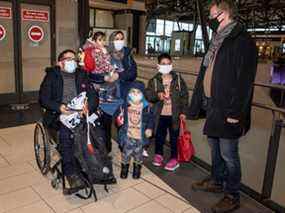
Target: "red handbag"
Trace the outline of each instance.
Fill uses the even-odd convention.
[[[180,120],[180,131],[177,145],[178,147],[178,161],[181,162],[190,162],[192,158],[195,154],[194,145],[193,147],[192,141],[191,132],[186,129],[186,122],[182,120]]]

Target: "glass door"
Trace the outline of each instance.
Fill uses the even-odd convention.
[[[38,91],[41,82],[44,76],[45,72],[45,68],[51,65],[51,33],[50,10],[49,6],[36,5],[30,4],[21,4],[21,43],[22,69],[23,91],[24,95],[29,93]]]
[[[46,0],[24,0],[18,1],[0,0],[0,105],[28,103],[37,99],[39,87],[45,73],[45,68],[51,65],[52,61],[55,61],[55,18],[54,1]]]
[[[5,1],[0,1],[0,94],[1,98],[0,102],[7,101],[7,97],[11,98],[16,96],[15,71],[14,50],[14,42],[15,44],[14,37],[13,24],[12,3]]]

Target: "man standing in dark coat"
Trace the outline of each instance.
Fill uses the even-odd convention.
[[[230,0],[223,0],[217,1],[213,0],[210,5],[210,26],[214,32],[214,35],[207,53],[204,58],[199,75],[197,79],[190,107],[190,119],[197,119],[202,109],[206,110],[206,122],[204,128],[204,134],[208,136],[208,141],[211,149],[212,161],[212,167],[211,178],[194,184],[192,186],[194,190],[201,190],[209,192],[225,192],[225,197],[212,208],[212,212],[230,212],[240,207],[240,195],[241,169],[239,151],[239,138],[247,133],[250,128],[250,118],[251,108],[257,64],[257,50],[254,42],[246,30],[246,28],[234,20],[237,14],[235,3]]]

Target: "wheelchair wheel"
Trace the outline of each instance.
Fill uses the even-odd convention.
[[[51,185],[56,191],[58,189],[60,184],[60,180],[57,178],[55,178],[51,180]]]
[[[42,123],[38,122],[36,125],[34,132],[34,148],[36,161],[39,168],[42,174],[45,175],[49,172],[50,166],[50,148],[49,137],[47,132],[45,128]]]

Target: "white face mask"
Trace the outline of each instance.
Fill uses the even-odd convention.
[[[68,73],[74,73],[76,71],[77,65],[76,61],[72,60],[70,61],[65,61],[64,64],[64,70]]]
[[[173,67],[171,63],[170,65],[157,65],[159,66],[159,70],[158,71],[163,74],[168,74],[172,71]]]
[[[143,98],[143,94],[141,93],[134,95],[132,92],[131,94],[130,92],[129,97],[131,101],[131,102],[136,103],[140,103],[141,102]]]
[[[125,44],[125,41],[123,40],[115,40],[114,43],[114,48],[118,51],[122,50]]]

